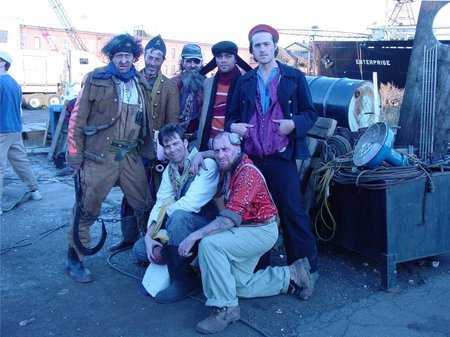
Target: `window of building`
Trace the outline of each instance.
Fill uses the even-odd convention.
[[[52,38],[50,36],[48,39],[48,42],[50,50],[57,50],[56,46]]]
[[[172,65],[171,68],[171,75],[174,75],[176,71],[176,69],[174,65]]]
[[[175,59],[176,57],[176,50],[175,48],[171,48],[171,50],[170,55],[172,59]]]
[[[94,40],[88,40],[88,48],[89,52],[94,53],[96,52],[96,41]]]
[[[20,47],[21,49],[25,49],[26,45],[26,36],[22,35],[20,35]]]
[[[40,37],[36,36],[34,38],[34,48],[36,49],[40,49],[41,47],[41,41]]]
[[[163,65],[162,73],[165,75],[168,75],[168,66],[167,65]]]
[[[7,43],[8,41],[8,31],[2,30],[0,30],[0,43]]]
[[[63,38],[62,41],[62,50],[65,51],[69,50],[69,39],[65,38]]]

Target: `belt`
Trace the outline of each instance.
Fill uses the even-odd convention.
[[[110,145],[110,147],[109,151],[112,152],[116,154],[115,159],[117,161],[121,161],[126,155],[130,154],[137,155],[139,154],[138,143],[137,141],[115,140],[113,140]]]
[[[252,221],[242,221],[241,225],[252,226],[260,226],[268,224],[276,221],[276,216],[272,216],[270,219],[259,221],[258,222]]]

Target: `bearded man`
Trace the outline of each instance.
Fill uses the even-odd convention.
[[[193,44],[186,44],[182,50],[180,66],[180,74],[172,78],[177,83],[180,96],[180,114],[179,123],[186,131],[186,135],[189,142],[195,141],[195,132],[197,131],[199,122],[199,116],[202,108],[203,100],[203,82],[206,77],[199,73],[203,65],[202,63],[203,58],[200,46]]]

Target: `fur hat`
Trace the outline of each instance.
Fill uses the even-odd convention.
[[[187,44],[183,47],[181,55],[182,59],[194,59],[203,60],[203,57],[201,52],[201,48],[199,45],[193,44]]]
[[[150,40],[145,47],[145,50],[152,49],[160,50],[164,55],[165,57],[166,53],[166,46],[162,38],[161,39],[161,35],[157,35]]]
[[[212,52],[214,56],[212,60],[201,69],[200,72],[203,75],[205,75],[216,68],[217,66],[216,60],[216,56],[221,53],[227,53],[235,55],[236,59],[236,64],[242,69],[247,72],[253,68],[238,55],[238,46],[234,42],[228,41],[222,41],[217,43],[212,46]]]
[[[10,54],[3,50],[0,50],[0,58],[7,62],[11,64],[12,62],[12,58]]]
[[[132,35],[126,34],[122,34],[113,37],[102,49],[102,53],[108,56],[111,60],[117,52],[122,52],[131,53],[137,61],[138,57],[139,58],[143,51],[141,44],[134,39]]]
[[[238,51],[238,48],[236,44],[230,41],[222,41],[217,43],[212,46],[212,53],[215,57],[216,56],[221,53],[227,53],[237,55]]]
[[[253,35],[258,32],[267,32],[271,34],[273,38],[274,42],[278,43],[277,42],[279,41],[279,35],[278,31],[274,28],[268,25],[264,24],[261,24],[257,25],[250,30],[248,36],[249,41],[251,42]]]

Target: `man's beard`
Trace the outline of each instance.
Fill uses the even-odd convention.
[[[182,78],[183,88],[190,91],[195,92],[197,91],[202,87],[205,76],[202,75],[197,71],[194,72],[186,71],[182,74]]]

